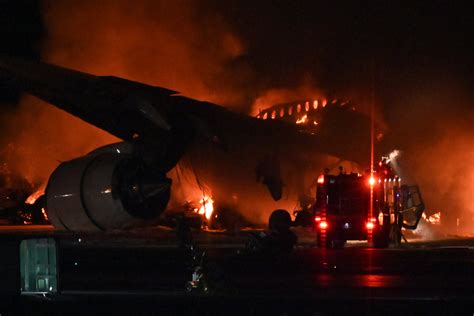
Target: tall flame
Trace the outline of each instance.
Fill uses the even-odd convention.
[[[206,195],[204,195],[200,202],[201,205],[197,213],[201,215],[204,215],[207,220],[210,220],[212,215],[214,211],[214,205],[213,207],[214,202],[212,198]]]

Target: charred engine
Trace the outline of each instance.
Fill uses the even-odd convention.
[[[170,197],[171,180],[158,168],[153,168],[144,160],[142,155],[136,155],[134,145],[127,143],[119,143],[106,146],[94,151],[87,155],[73,160],[61,163],[51,175],[46,190],[46,209],[50,222],[57,228],[61,230],[84,231],[102,231],[119,228],[125,228],[146,223],[153,223],[165,209]]]

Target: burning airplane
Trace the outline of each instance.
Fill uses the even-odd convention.
[[[47,217],[57,229],[79,231],[99,231],[155,223],[158,217],[168,208],[178,207],[182,201],[178,197],[192,186],[202,201],[197,211],[210,218],[214,208],[213,202],[237,208],[251,220],[262,223],[275,208],[293,209],[321,169],[331,162],[338,166],[343,160],[358,163],[365,162],[370,151],[369,119],[359,112],[347,101],[316,99],[278,106],[260,111],[256,118],[236,113],[217,105],[188,98],[174,91],[112,76],[98,76],[49,64],[4,57],[0,59],[0,80],[37,97],[123,140],[123,142],[107,145],[81,157],[61,163],[51,175],[45,191]]]

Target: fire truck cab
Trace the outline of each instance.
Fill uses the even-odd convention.
[[[367,240],[376,247],[387,247],[389,243],[400,244],[402,236],[402,228],[415,230],[425,208],[417,186],[411,186],[401,185],[401,179],[389,165],[386,161],[381,161],[372,174],[362,175],[355,173],[348,174],[341,171],[339,175],[330,175],[326,173],[319,176],[317,182],[316,200],[313,209],[315,227],[317,234],[318,245],[322,247],[341,247],[348,240]]]

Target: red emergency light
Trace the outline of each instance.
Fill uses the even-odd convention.
[[[323,174],[322,174],[318,177],[317,182],[319,184],[324,184],[324,179],[325,181],[324,176]]]
[[[368,222],[366,224],[366,228],[369,230],[371,230],[375,228],[375,224],[377,220],[377,219],[373,217],[371,218],[370,218]]]

